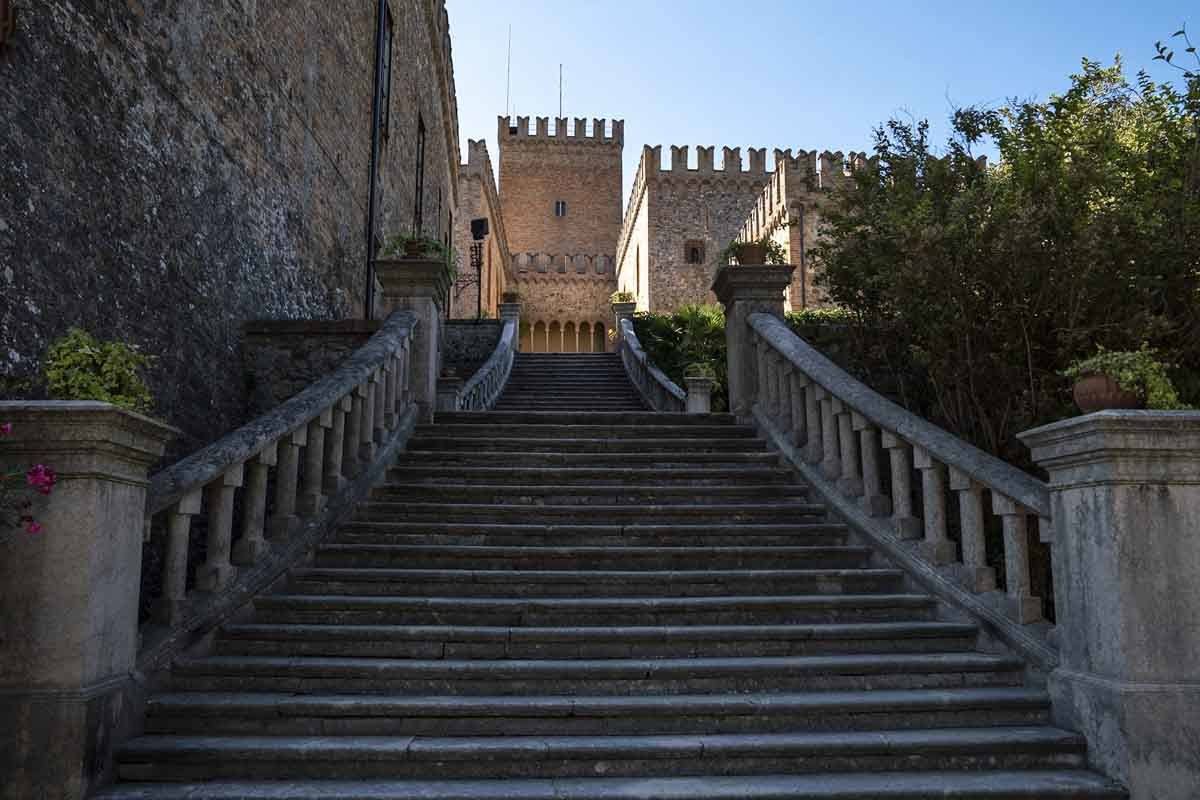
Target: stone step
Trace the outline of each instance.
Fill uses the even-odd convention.
[[[241,736],[141,736],[118,750],[119,775],[128,780],[175,780],[229,778],[408,778],[435,775],[461,777],[552,777],[714,774],[798,774],[848,770],[1021,769],[1058,767],[1079,768],[1084,765],[1087,744],[1078,735],[1046,726],[931,729],[761,734],[613,736],[368,737],[349,736],[281,737]]]
[[[642,438],[633,433],[623,438],[555,438],[417,435],[412,438],[409,446],[416,450],[465,450],[472,453],[494,451],[522,453],[526,452],[581,453],[613,453],[640,452],[675,453],[681,451],[693,453],[766,452],[766,442],[760,439],[746,438],[712,439],[706,438]]]
[[[726,413],[695,414],[655,412],[650,411],[611,413],[601,413],[585,415],[533,411],[525,412],[462,411],[458,412],[438,412],[435,419],[436,423],[485,425],[512,424],[558,424],[567,425],[580,423],[599,425],[668,425],[672,426],[689,425],[704,426],[716,424],[737,424],[736,416]]]
[[[539,409],[564,413],[584,413],[634,411],[646,408],[640,399],[630,398],[622,401],[610,401],[580,400],[576,401],[560,400],[551,401],[541,400],[516,400],[510,401],[502,400],[497,403],[496,409],[502,411],[526,411],[532,409]]]
[[[290,574],[288,592],[329,595],[434,596],[537,597],[619,597],[623,596],[710,597],[733,593],[744,596],[894,592],[903,588],[903,572],[892,569],[813,569],[660,571],[656,570],[623,571],[592,569],[580,570],[340,568],[295,568]]]
[[[828,511],[822,504],[784,501],[767,502],[756,501],[741,503],[666,503],[650,505],[590,505],[586,513],[587,518],[611,522],[638,522],[663,524],[678,522],[707,522],[714,525],[743,521],[811,521],[824,519]],[[359,504],[354,516],[356,520],[376,521],[517,522],[532,524],[547,522],[577,521],[582,513],[579,504],[525,506],[498,504],[395,502],[372,499]]]
[[[552,451],[536,452],[471,452],[467,450],[438,451],[426,449],[411,449],[397,457],[396,465],[410,465],[450,466],[455,465],[527,467],[576,466],[617,470],[639,467],[651,468],[665,472],[676,468],[700,466],[737,469],[743,466],[779,465],[779,455],[770,451],[702,453],[675,452],[645,453],[557,453]]]
[[[651,425],[589,424],[581,422],[573,424],[496,423],[487,427],[487,435],[504,438],[532,438],[543,439],[559,437],[571,439],[620,438],[696,438],[700,437],[756,439],[758,435],[753,426],[725,424],[703,425]],[[441,437],[461,435],[471,437],[479,437],[480,427],[474,424],[438,424],[416,426],[415,436],[435,435]]]
[[[526,598],[435,596],[421,598],[293,594],[260,595],[255,599],[256,621],[285,623],[390,624],[423,625],[433,624],[543,627],[632,625],[637,626],[835,623],[932,620],[936,604],[929,595],[875,593],[863,595],[733,596],[688,598],[638,597],[608,598]]]
[[[323,694],[310,695],[204,692],[156,695],[148,701],[146,734],[315,736],[486,736],[502,730],[506,736],[528,736],[767,733],[830,731],[927,729],[986,726],[1029,726],[1049,724],[1049,699],[1045,692],[1020,688],[982,688],[965,689],[715,695],[638,696],[418,697]]]
[[[429,569],[503,569],[577,570],[585,569],[662,570],[821,568],[846,569],[865,566],[870,550],[841,544],[843,537],[836,533],[832,545],[813,542],[800,545],[770,546],[733,545],[696,547],[571,545],[539,546],[432,544],[396,543],[385,535],[380,542],[347,541],[343,539],[316,547],[315,565],[321,567],[399,567]]]
[[[225,626],[216,640],[216,655],[309,656],[406,658],[475,658],[506,659],[545,658],[656,658],[807,655],[894,652],[948,652],[972,649],[978,630],[971,624],[930,621],[924,622],[739,626],[735,625],[648,627],[564,627],[554,628],[430,625],[424,626],[243,623]]]
[[[388,482],[377,485],[370,494],[373,502],[395,502],[420,501],[428,503],[479,504],[519,506],[571,505],[592,507],[610,505],[643,507],[647,505],[686,502],[697,505],[725,504],[735,502],[800,500],[809,496],[809,489],[805,485],[793,484],[736,482],[729,485],[709,486],[700,491],[694,486],[627,485],[621,486],[572,485],[547,482],[520,485],[479,483],[460,485]]]
[[[439,485],[501,484],[509,486],[548,484],[594,486],[685,486],[698,487],[721,486],[736,482],[762,484],[771,483],[797,486],[798,480],[792,472],[781,467],[748,465],[732,468],[689,467],[670,469],[635,467],[612,468],[596,467],[541,467],[471,466],[465,465],[437,466],[411,459],[403,459],[386,473],[389,481],[400,483]]]
[[[982,768],[972,772],[946,771],[815,773],[803,775],[754,775],[722,776],[710,774],[672,778],[650,777],[452,781],[446,780],[378,781],[368,783],[337,781],[234,782],[124,784],[104,789],[92,797],[103,800],[339,800],[607,800],[930,800],[1127,800],[1126,791],[1095,774],[1081,770],[1001,770]]]

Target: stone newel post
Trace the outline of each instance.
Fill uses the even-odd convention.
[[[1055,714],[1061,724],[1087,735],[1091,763],[1129,786],[1133,800],[1182,800],[1195,797],[1200,783],[1200,412],[1107,411],[1054,423],[1019,435],[1050,476],[1055,600],[1061,664],[1050,678]]]
[[[759,311],[783,317],[785,292],[789,285],[794,267],[790,265],[768,266],[733,266],[725,265],[717,272],[712,289],[725,308],[729,398],[730,410],[739,416],[748,416],[752,413],[757,383],[756,352],[752,332],[747,322],[748,316]]]
[[[375,273],[381,287],[381,318],[396,310],[407,310],[417,315],[418,323],[412,339],[410,385],[420,422],[432,422],[437,398],[437,384],[441,363],[441,313],[450,285],[450,278],[445,263],[433,260],[407,258],[375,261]]]
[[[139,715],[134,675],[138,639],[138,610],[148,468],[163,455],[165,444],[178,431],[147,417],[95,402],[0,402],[0,421],[13,423],[12,434],[0,441],[0,472],[24,471],[37,462],[55,469],[59,480],[50,496],[37,498],[32,511],[44,528],[39,534],[10,531],[0,553],[0,717],[6,720],[3,750],[5,796],[20,798],[81,798],[105,778],[111,766],[111,750]]]
[[[692,414],[707,414],[711,412],[711,394],[716,382],[713,378],[701,376],[684,376],[686,387],[686,412]]]

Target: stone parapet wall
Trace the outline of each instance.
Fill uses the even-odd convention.
[[[442,341],[442,353],[443,373],[453,372],[458,378],[468,381],[492,354],[496,347],[500,337],[503,324],[501,320],[489,320],[460,319],[446,321],[444,328],[444,337]]]

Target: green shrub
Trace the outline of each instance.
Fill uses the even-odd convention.
[[[1088,358],[1073,362],[1063,373],[1064,377],[1075,379],[1091,374],[1107,375],[1126,391],[1135,393],[1145,402],[1148,409],[1159,410],[1177,410],[1189,407],[1181,402],[1167,372],[1168,365],[1158,360],[1156,351],[1144,343],[1138,351],[1109,351],[1100,346],[1096,354]]]
[[[443,262],[446,266],[452,282],[458,278],[458,254],[453,247],[447,245],[439,240],[422,235],[412,235],[400,233],[388,238],[380,248],[377,257],[381,259],[404,258],[412,248],[421,257]]]
[[[781,265],[787,263],[787,257],[784,248],[768,234],[749,243],[736,240],[731,241],[719,255],[719,260],[724,263],[729,264],[733,263],[742,264],[742,248],[747,244],[758,245],[763,247],[765,251],[765,263],[771,265]]]
[[[152,363],[152,358],[139,352],[138,347],[114,341],[99,341],[81,328],[71,328],[68,333],[51,344],[46,356],[44,375],[50,397],[62,400],[91,400],[107,402],[125,409],[145,413],[152,411],[153,403],[150,393],[139,372]]]
[[[856,322],[857,318],[850,310],[837,306],[811,308],[786,313],[786,319],[792,326],[820,325],[847,325]]]
[[[677,384],[683,386],[685,373],[691,365],[702,364],[710,370],[715,383],[713,390],[713,411],[724,411],[728,408],[726,353],[723,312],[719,306],[688,305],[668,314],[643,312],[635,315],[633,320],[636,334],[650,361]]]
[[[635,295],[629,291],[616,291],[611,294],[610,299],[610,303],[614,304],[619,303],[627,303],[636,301]]]

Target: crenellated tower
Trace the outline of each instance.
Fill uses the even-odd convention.
[[[530,117],[498,118],[500,195],[512,251],[564,255],[582,254],[612,256],[621,228],[623,120],[575,119],[538,117],[531,132]]]

